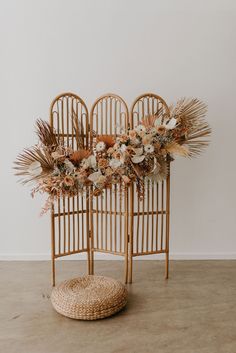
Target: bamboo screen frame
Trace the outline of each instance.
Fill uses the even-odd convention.
[[[168,279],[169,265],[169,225],[170,203],[170,170],[168,161],[168,175],[166,180],[159,183],[147,181],[145,201],[140,201],[137,196],[136,187],[134,183],[122,190],[120,185],[115,185],[109,190],[105,190],[103,196],[89,199],[89,193],[93,189],[86,188],[85,194],[70,198],[65,198],[55,203],[51,213],[52,265],[52,284],[55,285],[55,260],[60,257],[78,253],[87,252],[89,274],[94,274],[94,253],[98,252],[124,256],[125,262],[124,277],[125,283],[132,283],[133,258],[137,256],[165,253],[166,258],[165,275]],[[75,147],[77,142],[71,122],[72,111],[76,113],[78,120],[82,122],[85,128],[84,135],[84,144],[86,148],[92,149],[93,130],[96,134],[107,134],[115,136],[121,132],[122,128],[135,127],[145,115],[156,113],[157,109],[161,109],[162,115],[169,115],[169,110],[167,104],[161,97],[151,93],[144,94],[138,97],[134,102],[129,113],[127,105],[122,98],[114,94],[103,95],[94,102],[89,117],[86,105],[80,97],[71,93],[65,93],[56,97],[50,107],[50,122],[56,131],[58,138],[63,138],[67,146]]]

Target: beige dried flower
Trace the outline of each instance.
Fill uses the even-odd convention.
[[[164,135],[166,133],[166,129],[165,126],[161,125],[159,126],[158,127],[157,125],[156,130],[159,135]]]
[[[152,142],[153,138],[154,137],[150,134],[147,134],[143,136],[142,139],[142,143],[145,144],[150,144]]]
[[[66,186],[73,186],[74,184],[74,179],[70,176],[66,176],[63,181]]]
[[[125,134],[124,134],[120,136],[120,142],[124,143],[128,141],[129,137]]]
[[[131,183],[129,182],[131,181],[129,177],[125,175],[123,175],[122,178],[125,184]]]
[[[107,167],[108,165],[108,160],[104,158],[100,158],[98,161],[98,167],[102,169]]]
[[[110,155],[113,153],[114,153],[115,149],[114,151],[114,148],[110,147],[109,149],[108,147],[107,154]]]
[[[109,167],[105,169],[105,175],[110,176],[112,175],[114,171],[113,171],[111,167]]]
[[[128,131],[129,136],[131,139],[136,138],[136,131],[134,130],[129,130],[129,133]]]

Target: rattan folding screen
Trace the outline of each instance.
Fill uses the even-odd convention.
[[[123,190],[119,185],[114,185],[112,189],[106,190],[103,195],[95,198],[89,197],[89,189],[84,190],[86,194],[71,198],[64,198],[55,205],[51,213],[52,243],[52,266],[53,286],[55,283],[55,259],[67,255],[83,252],[87,252],[88,260],[88,274],[94,274],[94,252],[100,252],[124,256],[125,262],[125,282],[132,283],[133,257],[143,255],[166,253],[166,278],[168,278],[169,252],[169,216],[170,194],[170,172],[167,179],[159,183],[147,181],[147,190],[145,199],[141,201],[137,198],[136,186],[132,185]],[[78,118],[78,123],[82,122],[84,127],[84,146],[92,149],[93,133],[115,135],[120,134],[124,128],[136,126],[145,115],[154,114],[159,110],[164,116],[169,114],[168,106],[162,98],[152,93],[139,96],[133,104],[130,113],[124,100],[115,94],[107,94],[97,99],[93,105],[89,119],[87,107],[81,98],[71,93],[65,93],[55,98],[51,105],[50,116],[51,125],[55,128],[58,138],[63,138],[67,145],[75,148],[77,142],[72,123],[71,117],[74,112]]]

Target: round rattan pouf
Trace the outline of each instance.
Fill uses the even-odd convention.
[[[54,309],[59,313],[70,318],[84,320],[95,320],[104,318],[112,315],[118,312],[126,305],[128,293],[127,290],[123,284],[114,279],[102,276],[89,275],[64,281],[52,289],[51,300]]]

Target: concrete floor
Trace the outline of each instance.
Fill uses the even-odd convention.
[[[136,353],[140,352],[183,353],[236,353],[236,261],[171,261],[171,275],[168,281],[164,281],[164,263],[160,261],[134,261],[134,283],[128,286],[129,292],[129,301],[125,310],[113,317],[98,321],[88,322],[72,320],[59,315],[53,309],[50,302],[50,262],[0,262],[0,268],[0,353],[7,353]],[[83,274],[86,268],[85,263],[81,261],[58,261],[57,266],[58,280],[68,279]],[[96,273],[122,279],[123,265],[122,261],[96,261]]]

